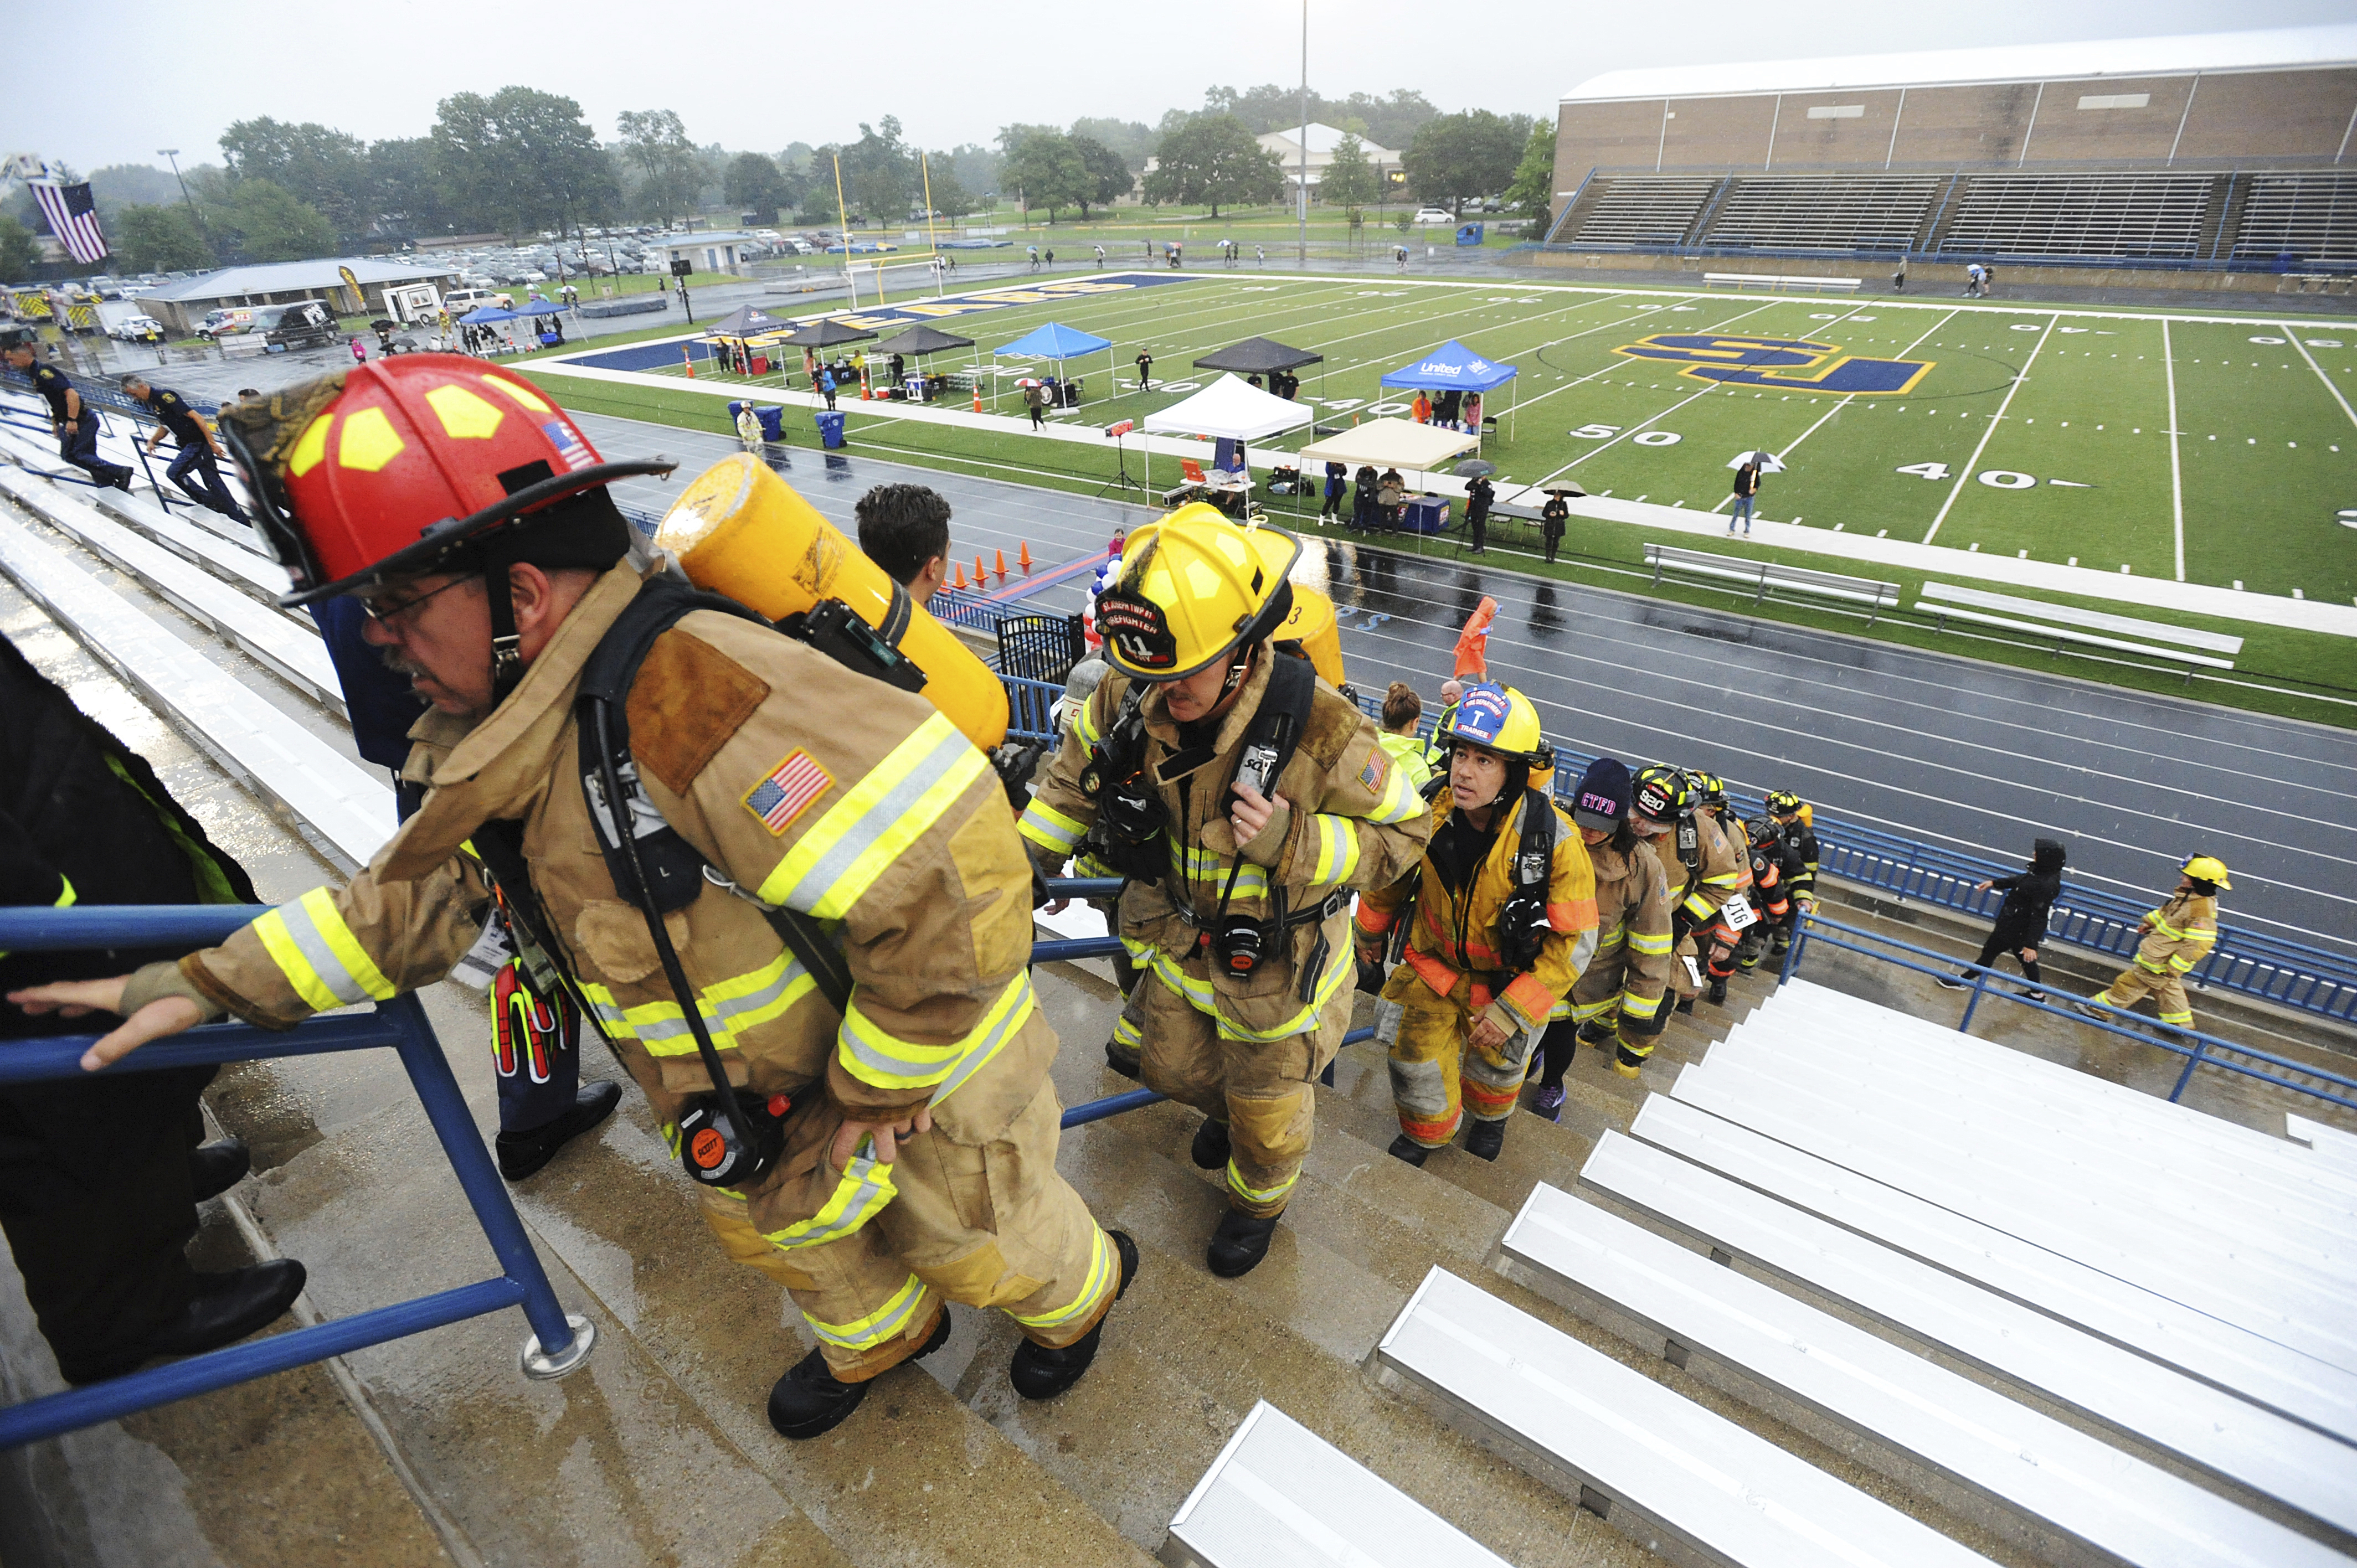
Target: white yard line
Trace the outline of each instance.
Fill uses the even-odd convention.
[[[1999,426],[2014,396],[2028,378],[2030,368],[2061,318],[2059,312],[2051,316],[2038,343],[2010,385],[1996,413],[1990,417],[1987,428],[1968,462],[1958,475],[1955,485],[1921,543],[1932,543],[1946,516],[1976,470],[1980,457]]]
[[[1774,456],[1781,466],[1784,459],[1820,427],[1853,401],[1857,394],[1848,394],[1787,446]],[[1955,311],[1952,310],[1895,357],[1903,359],[1953,317]],[[1730,492],[1711,509],[1714,513],[1731,504],[1734,498]]]
[[[2164,317],[2162,324],[2172,489],[2175,575],[2178,581],[2185,581],[2184,519],[2178,407],[2174,385],[2172,349],[2168,320]]]
[[[2357,413],[2337,386],[2320,368],[2296,330],[2287,322],[2277,324],[2292,345],[2298,349],[2301,355],[2353,424],[2357,426]]]

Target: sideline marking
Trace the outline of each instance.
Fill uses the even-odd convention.
[[[2175,570],[2177,581],[2185,582],[2184,525],[2179,422],[2173,372],[2173,358],[2168,320],[2162,320],[2165,376],[2167,388],[2172,489]]]
[[[1964,484],[1972,478],[1986,447],[1999,427],[2013,397],[2028,378],[2030,368],[2060,319],[2061,312],[2050,316],[2040,340],[2013,381],[1996,413],[1989,418],[1988,426],[1968,462],[1959,474],[1954,487],[1921,542],[1932,543],[1946,516],[1963,491]]]
[[[2357,424],[2357,413],[2338,388],[2322,371],[2300,337],[2286,323],[2283,328],[2309,367],[2317,375],[2353,424]]]

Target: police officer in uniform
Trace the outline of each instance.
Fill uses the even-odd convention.
[[[782,1436],[812,1439],[849,1417],[875,1377],[947,1341],[949,1300],[1006,1311],[1021,1331],[1009,1380],[1026,1399],[1060,1394],[1091,1365],[1104,1317],[1139,1265],[1134,1242],[1101,1229],[1054,1166],[1060,1110],[1046,1074],[1057,1044],[1030,988],[1030,875],[1001,778],[954,724],[923,697],[848,670],[813,645],[626,560],[630,528],[602,487],[667,462],[603,462],[571,422],[522,377],[461,357],[416,353],[353,368],[231,411],[224,431],[295,588],[287,602],[353,592],[372,613],[370,639],[409,670],[434,710],[419,722],[406,771],[429,786],[422,805],[358,877],[281,906],[217,947],[112,979],[37,988],[17,1000],[99,1007],[128,1020],[92,1049],[99,1062],[222,1013],[283,1029],[321,1009],[395,996],[441,979],[475,943],[496,888],[545,988],[574,995],[647,1095],[725,1251],[785,1285],[817,1346],[776,1381],[768,1415]],[[739,454],[707,497],[776,477]]]
[[[97,454],[98,414],[87,406],[67,375],[51,365],[39,362],[36,345],[28,339],[9,344],[0,356],[12,368],[30,377],[36,390],[48,403],[54,427],[59,438],[59,454],[64,461],[89,473],[98,485],[130,491],[133,469],[105,461]]]
[[[1146,1084],[1204,1113],[1189,1154],[1200,1169],[1224,1171],[1228,1206],[1208,1246],[1208,1267],[1225,1278],[1247,1273],[1265,1256],[1312,1141],[1314,1085],[1346,1033],[1355,972],[1348,915],[1351,892],[1389,885],[1416,864],[1429,832],[1429,813],[1366,715],[1272,640],[1292,608],[1288,577],[1300,541],[1274,529],[1238,525],[1198,502],[1128,535],[1119,577],[1095,603],[1111,672],[1094,689],[1043,775],[1020,826],[1042,873],[1055,875],[1077,854],[1104,861],[1130,881],[1119,904],[1121,939],[1151,972],[1133,985],[1114,1041],[1138,1048]]]
[[[212,429],[178,392],[155,387],[135,371],[121,378],[124,392],[148,410],[158,421],[145,446],[152,455],[167,432],[175,438],[178,450],[166,475],[197,503],[240,521],[249,521],[222,481],[217,461],[228,456]]]

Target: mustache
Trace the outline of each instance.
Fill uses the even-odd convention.
[[[428,673],[422,666],[401,657],[396,650],[387,649],[381,652],[382,662],[389,670],[406,678],[414,680],[425,676]]]

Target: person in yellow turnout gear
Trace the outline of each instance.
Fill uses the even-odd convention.
[[[1668,885],[1659,860],[1639,837],[1631,820],[1632,787],[1625,763],[1605,756],[1591,763],[1574,790],[1572,818],[1588,854],[1595,878],[1599,935],[1596,954],[1569,996],[1557,1006],[1542,1044],[1544,1059],[1538,1091],[1530,1104],[1534,1113],[1557,1121],[1565,1097],[1561,1082],[1579,1040],[1611,1049],[1614,1070],[1626,1077],[1637,1078],[1667,1024],[1674,942]]]
[[[1450,721],[1448,786],[1433,805],[1431,843],[1415,874],[1361,896],[1354,924],[1361,962],[1377,962],[1399,920],[1409,922],[1405,960],[1388,977],[1382,994],[1403,1008],[1389,1069],[1401,1131],[1388,1151],[1415,1166],[1451,1141],[1469,1112],[1465,1152],[1485,1161],[1498,1158],[1534,1047],[1559,1003],[1568,996],[1598,949],[1595,874],[1578,832],[1532,779],[1550,776],[1554,758],[1530,700],[1511,688],[1483,682],[1466,689]]]
[[[2214,856],[2194,855],[2180,865],[2180,880],[2166,904],[2146,914],[2140,924],[2144,934],[2132,963],[2079,1010],[2090,1017],[2115,1023],[2121,1021],[2106,1009],[2130,1010],[2146,994],[2153,996],[2161,1023],[2191,1029],[2194,1021],[2183,978],[2210,956],[2218,934],[2217,892],[2231,889],[2227,866]]]
[[[1690,778],[1678,768],[1653,764],[1639,770],[1632,779],[1631,826],[1658,857],[1667,881],[1674,940],[1672,986],[1679,994],[1676,1011],[1689,1013],[1702,990],[1704,963],[1724,936],[1727,960],[1731,963],[1735,937],[1723,929],[1721,908],[1738,890],[1743,871],[1713,814],[1700,810]],[[1714,975],[1712,1001],[1724,1002],[1725,980]]]
[[[946,1340],[949,1300],[1006,1311],[1021,1328],[1009,1379],[1026,1398],[1051,1397],[1088,1369],[1106,1314],[1138,1267],[1135,1244],[1101,1228],[1054,1166],[1060,1112],[1047,1073],[1058,1048],[1029,982],[1031,876],[1005,785],[982,750],[926,697],[861,673],[734,603],[627,560],[630,529],[602,486],[649,464],[606,463],[531,383],[468,359],[403,355],[237,407],[225,423],[300,602],[349,591],[369,607],[368,631],[433,706],[414,727],[404,775],[428,787],[421,807],[356,877],[282,905],[214,948],[53,997],[128,1018],[91,1052],[102,1060],[222,1013],[282,1030],[318,1011],[391,998],[441,980],[475,942],[496,889],[516,914],[537,990],[574,993],[645,1094],[725,1252],[784,1285],[816,1343],[771,1389],[767,1413],[781,1436],[811,1439],[848,1418],[875,1378]],[[745,493],[824,529],[767,468],[739,454],[696,480],[666,520]],[[805,547],[855,556],[846,541],[820,535]]]
[[[1077,854],[1096,858],[1130,881],[1119,906],[1122,940],[1152,972],[1133,987],[1114,1042],[1135,1041],[1145,1084],[1204,1113],[1189,1155],[1200,1169],[1224,1169],[1228,1202],[1206,1253],[1210,1269],[1226,1278],[1247,1273],[1265,1256],[1312,1141],[1315,1083],[1346,1033],[1355,972],[1347,915],[1351,892],[1391,883],[1415,863],[1430,830],[1426,807],[1360,709],[1271,641],[1290,610],[1286,578],[1302,546],[1276,530],[1240,525],[1198,502],[1128,535],[1120,577],[1096,599],[1097,620],[1112,667],[1041,776],[1020,827],[1039,868],[1053,875]]]

